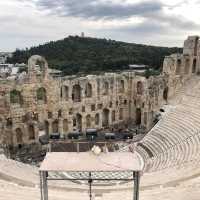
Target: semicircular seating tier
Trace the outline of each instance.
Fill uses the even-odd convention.
[[[195,78],[187,82],[187,84],[179,91],[175,97],[169,101],[170,107],[170,111],[166,114],[163,117],[142,140],[137,145],[136,151],[142,156],[145,161],[145,172],[150,172],[165,169],[176,166],[180,166],[186,164],[186,163],[197,162],[200,160],[200,99],[200,84],[199,77],[195,77]]]
[[[175,94],[175,98],[169,100],[171,106],[169,110],[157,124],[137,145],[136,150],[145,160],[144,174],[141,180],[141,185],[140,200],[179,200],[188,199],[195,200],[199,199],[200,193],[199,189],[200,183],[199,175],[200,171],[199,165],[200,161],[199,149],[200,147],[200,77],[194,77],[186,83],[184,87]],[[39,182],[38,168],[31,166],[0,156],[0,200],[23,200],[27,199],[32,200],[36,200],[40,199]],[[88,199],[88,189],[87,185],[73,183],[68,181],[59,183],[53,182],[49,184],[49,189],[50,199],[55,200],[74,200],[83,200]],[[101,186],[96,187],[94,192],[95,200],[127,199],[132,199],[132,183],[119,185]],[[120,151],[127,151],[130,147],[126,145],[121,147]],[[59,173],[54,176],[62,176]]]

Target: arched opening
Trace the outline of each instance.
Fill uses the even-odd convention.
[[[49,135],[49,123],[50,122],[46,121],[44,123],[45,134],[48,135]]]
[[[192,73],[194,73],[196,72],[196,59],[193,60]]]
[[[33,115],[32,119],[36,121],[38,121],[39,117],[38,113],[33,113]]]
[[[125,91],[125,87],[124,80],[121,80],[120,83],[119,88],[119,92],[122,93]]]
[[[123,120],[124,115],[123,111],[124,112],[123,108],[120,108],[119,113],[119,120]]]
[[[147,115],[148,117],[147,113],[148,112],[144,112],[144,124],[147,125]]]
[[[34,140],[35,138],[35,130],[34,125],[30,125],[28,126],[29,140]]]
[[[23,134],[21,129],[19,128],[17,128],[16,131],[16,140],[17,144],[22,144],[23,142]]]
[[[75,102],[80,102],[81,100],[81,89],[80,85],[77,84],[73,86],[72,93],[72,100]]]
[[[11,128],[13,126],[13,122],[11,118],[7,118],[6,120],[6,124],[7,128]]]
[[[38,59],[35,64],[35,68],[36,68],[38,72],[39,70],[39,74],[37,73],[38,76],[45,77],[45,73],[46,73],[45,67],[46,63],[45,60],[39,59]]]
[[[93,104],[91,106],[91,111],[95,111],[96,106],[97,105]]]
[[[87,115],[86,118],[86,126],[87,128],[91,128],[91,115]]]
[[[109,93],[109,83],[108,82],[104,82],[103,90],[103,92],[104,90],[103,95],[108,95]]]
[[[136,125],[141,125],[141,110],[142,109],[138,108],[136,110]]]
[[[68,101],[69,97],[69,90],[68,86],[62,86],[61,89],[61,98],[66,101]]]
[[[112,117],[112,122],[114,122],[116,118],[115,117],[115,110],[113,110],[112,112],[112,116],[111,119]]]
[[[3,127],[3,121],[0,117],[0,131]]]
[[[194,55],[197,56],[198,44],[199,37],[196,37],[195,40]]]
[[[34,72],[34,75],[36,70],[38,72],[39,70],[39,75],[38,73],[36,74],[44,78],[46,78],[48,75],[48,64],[44,57],[38,56],[39,55],[34,55],[30,57],[28,61],[28,74],[33,75]]]
[[[176,74],[180,74],[181,70],[181,59],[178,59],[177,62],[176,70]]]
[[[76,123],[77,125],[76,121],[76,117],[74,117],[73,120],[73,127],[76,127]]]
[[[138,95],[142,95],[143,93],[143,85],[141,81],[138,81],[137,84],[137,93]]]
[[[107,109],[103,109],[102,120],[102,125],[103,127],[107,127],[109,124],[109,110]]]
[[[166,87],[163,92],[163,98],[166,102],[168,99],[168,87]]]
[[[68,132],[68,121],[69,120],[65,119],[63,121],[63,132],[66,133]]]
[[[59,133],[59,125],[58,120],[54,120],[56,121],[53,121],[52,125],[52,129],[53,133]]]
[[[48,119],[51,119],[53,117],[53,113],[48,111]]]
[[[92,97],[92,85],[89,83],[86,84],[85,95],[87,97]]]
[[[17,104],[22,105],[23,103],[23,99],[20,91],[14,90],[13,89],[10,93],[10,103],[13,104]]]
[[[42,87],[43,88],[39,88],[37,91],[37,101],[44,102],[42,103],[47,103],[46,89]]]
[[[127,100],[125,98],[124,103],[124,105],[127,105]]]
[[[185,71],[184,69],[186,75],[187,74],[189,73],[190,65],[190,59],[188,57],[185,61]]]
[[[62,117],[62,110],[60,110],[62,109],[58,110],[58,116],[59,118]]]
[[[100,117],[98,112],[95,116],[95,125],[99,125]]]
[[[76,117],[76,126],[77,130],[81,131],[82,129],[82,116],[79,114],[77,114]]]

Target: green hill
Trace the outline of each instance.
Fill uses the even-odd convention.
[[[14,53],[13,57],[7,61],[13,63],[20,63],[22,62],[27,63],[28,58],[32,55],[36,54],[44,56],[47,60],[51,68],[59,69],[65,74],[88,73],[92,73],[104,71],[109,71],[127,69],[129,64],[143,64],[151,66],[156,70],[161,69],[164,57],[173,53],[181,52],[183,50],[180,48],[172,48],[151,46],[132,43],[119,42],[113,40],[90,38],[84,38],[76,36],[70,36],[62,40],[54,41],[35,47],[31,47],[30,49],[22,50],[17,49]]]

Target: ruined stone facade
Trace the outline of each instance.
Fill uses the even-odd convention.
[[[189,36],[188,38],[184,43],[183,54],[173,54],[169,56],[166,57],[164,61],[163,70],[164,73],[172,75],[176,75],[191,76],[192,74],[199,73],[199,64],[200,48],[200,44],[199,37],[197,36]]]
[[[200,43],[199,36],[189,36],[184,42],[183,50],[183,54],[174,54],[165,57],[163,65],[163,75],[167,75],[169,78],[168,77],[169,91],[169,96],[173,96],[175,91],[177,91],[184,83],[184,82],[192,76],[200,73]]]
[[[48,73],[48,63],[42,56],[32,56],[28,62],[28,72],[26,76],[14,81],[2,80],[0,84],[0,143],[15,146],[26,144],[38,143],[39,134],[40,130],[44,130],[46,134],[59,132],[63,136],[74,130],[78,130],[84,133],[87,128],[92,128],[103,129],[122,126],[125,127],[130,124],[145,126],[148,131],[151,127],[156,113],[168,99],[184,82],[191,75],[198,72],[199,54],[199,42],[198,37],[189,37],[184,44],[184,48],[183,55],[172,55],[165,58],[162,75],[154,77],[147,78],[140,76],[136,76],[135,73],[130,71],[118,73],[106,73],[103,75],[90,75],[83,77],[70,76],[68,77],[52,78]],[[40,64],[42,73],[38,76],[35,69],[36,62]]]

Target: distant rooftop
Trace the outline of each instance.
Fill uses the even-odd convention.
[[[129,67],[131,69],[135,69],[139,70],[140,69],[144,69],[149,68],[149,66],[147,65],[140,64],[142,65],[136,64],[130,64]]]

